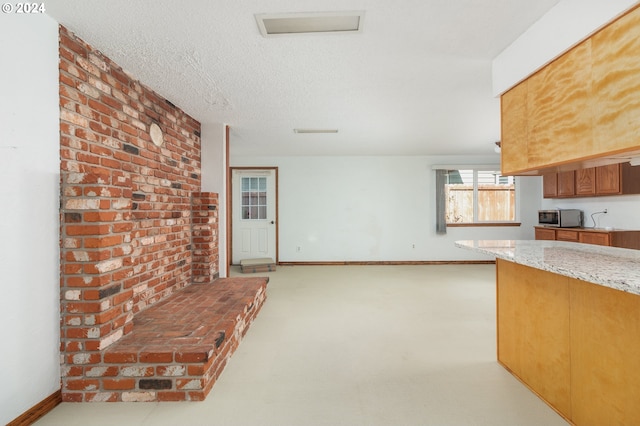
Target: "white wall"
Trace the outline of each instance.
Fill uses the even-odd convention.
[[[231,166],[277,166],[279,170],[279,260],[283,262],[327,261],[422,261],[488,259],[490,257],[454,247],[454,241],[466,239],[532,239],[535,220],[541,197],[540,178],[518,178],[518,184],[524,189],[521,204],[523,225],[519,227],[450,227],[444,236],[435,234],[435,173],[432,169],[433,164],[490,164],[499,162],[498,157],[263,157],[231,157]]]
[[[499,55],[493,60],[493,92],[495,96],[501,94],[583,40],[596,31],[639,2],[635,0],[562,0]]]
[[[625,195],[623,196],[591,197],[572,199],[546,199],[542,201],[542,208],[546,209],[559,208],[572,208],[579,209],[584,211],[585,227],[594,227],[594,222],[591,216],[594,213],[607,209],[608,213],[595,215],[593,217],[596,227],[609,227],[632,230],[640,230],[640,195]]]
[[[58,24],[46,15],[21,15],[1,14],[0,19],[0,46],[2,61],[2,77],[0,81],[0,189],[0,276],[2,287],[0,302],[0,340],[2,347],[0,358],[3,372],[0,390],[0,424],[6,424],[50,395],[60,389],[59,344],[60,323],[59,306],[59,129],[58,86]]]
[[[218,214],[219,273],[221,277],[226,277],[226,268],[227,259],[226,246],[227,242],[226,227],[226,188],[227,182],[226,165],[226,125],[219,123],[202,123],[201,134],[201,150],[202,192],[217,192],[219,205]]]

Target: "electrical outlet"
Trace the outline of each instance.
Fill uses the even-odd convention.
[[[302,250],[301,246],[297,246],[296,248],[296,252],[301,252]]]

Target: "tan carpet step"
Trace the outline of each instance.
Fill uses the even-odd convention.
[[[276,271],[276,264],[272,258],[255,258],[253,259],[245,259],[240,261],[241,272],[246,273],[267,272]]]

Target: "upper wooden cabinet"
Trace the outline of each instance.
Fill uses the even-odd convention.
[[[519,170],[528,168],[528,123],[527,104],[528,82],[524,81],[501,97],[501,159],[502,163],[501,167],[504,172],[505,168],[505,155],[508,160],[509,167]],[[505,139],[507,141],[506,148],[504,143]]]
[[[580,196],[592,196],[596,195],[596,172],[595,168],[589,168],[585,169],[575,170],[575,195]]]
[[[576,195],[575,186],[575,171],[569,171],[567,172],[562,172],[558,173],[557,183],[558,189],[558,197],[568,197]]]
[[[595,181],[597,194],[607,195],[612,194],[621,194],[621,181],[620,164],[614,164],[612,165],[604,166],[596,168],[595,173],[596,180]]]
[[[574,172],[549,173],[543,175],[543,198],[551,198],[584,197],[595,196],[640,194],[640,166],[632,166],[628,163],[623,163],[578,170]]]
[[[636,8],[594,35],[592,39],[592,71],[594,103],[594,137],[597,151],[605,153],[625,149],[637,149],[640,139],[640,8]]]
[[[543,176],[543,198],[558,198],[558,173],[549,173],[544,175]]]
[[[582,168],[585,164],[602,165],[616,161],[622,162],[631,155],[640,155],[640,54],[640,6],[636,8],[575,47],[501,96],[502,130],[501,144],[502,154],[502,174],[509,175],[541,174],[559,166],[568,169]],[[611,161],[611,155],[619,159]],[[609,156],[607,160],[597,160]]]
[[[530,122],[528,126],[528,165],[543,165],[570,160],[586,150],[591,151],[593,146],[592,113],[592,97],[590,81],[591,71],[591,43],[587,40],[553,62],[530,78],[528,84],[527,109]]]

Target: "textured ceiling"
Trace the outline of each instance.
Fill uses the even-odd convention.
[[[490,154],[500,134],[499,101],[491,95],[491,60],[560,0],[224,0],[46,0],[47,13],[146,84],[203,123],[228,123],[231,127],[231,154],[238,155],[427,155]],[[362,32],[354,34],[303,35],[263,38],[253,15],[261,13],[348,11],[365,10]],[[294,134],[293,128],[338,128],[338,134]]]

